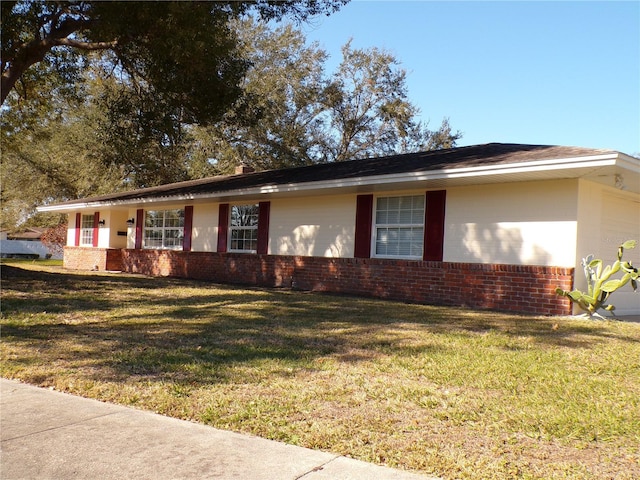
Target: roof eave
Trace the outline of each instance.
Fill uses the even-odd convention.
[[[79,210],[112,207],[123,207],[156,203],[181,202],[213,198],[222,200],[235,197],[258,197],[268,195],[332,190],[347,190],[352,189],[361,190],[366,187],[381,186],[414,182],[427,183],[431,181],[446,181],[455,183],[456,180],[477,178],[479,180],[492,178],[494,181],[502,176],[526,175],[537,172],[547,172],[582,169],[590,169],[617,165],[633,172],[640,172],[640,163],[631,157],[615,152],[600,155],[499,164],[402,173],[288,184],[277,184],[250,188],[204,193],[132,198],[124,200],[114,200],[86,202],[79,201],[71,203],[37,207],[39,212],[70,212]]]

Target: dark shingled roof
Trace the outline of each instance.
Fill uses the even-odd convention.
[[[246,189],[278,185],[286,185],[407,173],[485,166],[606,154],[614,151],[573,147],[512,144],[489,143],[488,144],[390,156],[316,165],[233,175],[212,177],[99,196],[83,199],[86,202],[119,201],[188,195],[196,195],[222,193]],[[77,203],[77,200],[58,204],[59,205]]]

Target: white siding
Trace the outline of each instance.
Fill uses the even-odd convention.
[[[213,252],[217,251],[218,222],[219,214],[219,204],[198,204],[194,206],[193,218],[192,241],[192,251],[198,251]]]
[[[118,231],[127,232],[126,213],[128,212],[116,210],[111,211],[107,210],[102,210],[100,213],[100,220],[105,220],[105,225],[99,227],[98,247],[103,248],[125,248],[127,244],[127,236],[118,236]]]
[[[291,255],[352,258],[354,254],[354,246],[356,199],[356,195],[341,195],[339,196],[328,196],[273,200],[271,204],[269,238],[269,253],[279,255]]]
[[[135,223],[133,225],[127,224],[127,247],[125,248],[131,249],[135,249],[135,243],[136,227]],[[133,208],[128,211],[127,215],[127,219],[133,218],[136,223],[137,221],[137,209]]]
[[[546,182],[527,182],[499,185],[459,187],[448,189],[445,222],[444,261],[557,266],[575,266],[575,244],[577,224],[577,180]]]
[[[66,246],[75,246],[75,240],[76,218],[76,212],[67,214],[67,237]]]

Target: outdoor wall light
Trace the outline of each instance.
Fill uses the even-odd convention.
[[[103,220],[99,220],[98,223],[101,226],[105,226],[106,224],[106,223],[105,219],[101,219]]]
[[[134,217],[129,219],[125,222],[130,226],[134,225],[135,221]]]

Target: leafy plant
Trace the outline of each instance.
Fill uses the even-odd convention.
[[[601,308],[612,313],[616,306],[609,304],[605,304],[611,294],[630,282],[633,290],[637,291],[638,268],[633,267],[630,261],[622,261],[624,250],[635,248],[637,240],[628,240],[619,246],[617,258],[613,265],[607,265],[603,270],[603,261],[599,259],[594,259],[592,254],[582,260],[582,264],[587,281],[588,289],[586,293],[578,290],[568,291],[556,288],[556,294],[567,297],[585,311],[589,317],[595,316],[603,317],[596,312]],[[619,272],[623,272],[621,278],[611,278]]]

